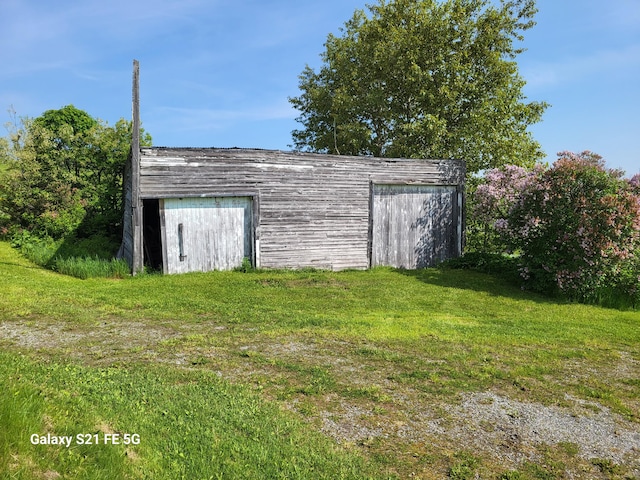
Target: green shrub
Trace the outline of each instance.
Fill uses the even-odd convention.
[[[49,237],[41,238],[31,234],[24,229],[14,234],[11,245],[32,262],[63,274],[83,279],[95,277],[116,278],[123,278],[129,274],[128,264],[123,260],[114,259],[118,246],[117,239],[98,235],[89,238],[79,239],[73,236],[66,238],[55,240]]]
[[[563,152],[551,168],[541,166],[529,171],[515,165],[486,171],[484,183],[475,187],[472,212],[478,224],[485,227],[483,241],[476,240],[474,246],[485,252],[517,252],[522,282],[529,289],[548,294],[561,294],[573,300],[625,308],[639,304],[640,269],[636,257],[640,255],[640,179],[625,180],[621,171],[606,169],[602,157],[591,152],[574,153]]]
[[[31,234],[26,230],[20,230],[12,236],[11,245],[27,258],[38,265],[46,267],[52,262],[64,240],[55,240],[49,237],[42,238]]]
[[[120,239],[115,237],[109,237],[102,235],[94,235],[87,238],[77,238],[73,236],[66,239],[61,243],[56,256],[65,257],[97,257],[101,259],[109,260],[115,256],[118,250],[120,243]]]
[[[637,252],[635,256],[626,260],[619,265],[614,275],[611,275],[608,282],[605,282],[596,289],[593,295],[592,303],[611,308],[626,309],[635,309],[640,307],[640,259]]]
[[[120,230],[123,209],[122,192],[124,166],[130,149],[131,135],[131,123],[121,118],[113,127],[70,105],[58,110],[49,110],[36,119],[25,118],[8,125],[10,136],[0,139],[0,226],[12,225],[42,236],[50,236],[56,239],[73,235],[84,237]],[[148,134],[142,132],[141,145],[151,145],[151,139]]]

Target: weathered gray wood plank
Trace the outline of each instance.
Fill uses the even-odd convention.
[[[457,244],[457,211],[455,205],[457,201],[457,191],[455,186],[428,186],[374,185],[373,214],[372,265],[388,265],[412,269],[430,266],[455,255]]]
[[[140,197],[145,198],[162,198],[236,196],[250,195],[259,200],[259,212],[252,213],[255,223],[255,258],[258,266],[269,268],[295,268],[307,266],[336,269],[351,268],[367,268],[372,260],[372,237],[371,184],[410,185],[454,188],[463,184],[465,170],[463,161],[388,159],[321,155],[305,153],[238,149],[200,149],[145,148],[140,153]],[[411,230],[412,216],[421,211],[416,198],[407,198],[404,203],[394,206],[389,204],[387,208],[401,210],[387,232],[416,247],[421,241],[426,242],[411,256],[388,253],[374,261],[398,266],[430,264],[452,253],[452,244],[460,243],[458,199],[448,193],[428,201],[443,214]],[[420,232],[438,228],[438,232],[427,238]],[[427,260],[415,260],[417,255],[432,256]]]
[[[165,221],[165,237],[166,263],[164,267],[165,273],[181,273],[193,271],[229,270],[241,265],[244,257],[251,258],[252,199],[247,197],[214,197],[210,198],[165,199],[162,208]]]

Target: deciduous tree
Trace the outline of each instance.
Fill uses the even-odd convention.
[[[473,172],[507,163],[532,166],[543,155],[538,144],[527,130],[528,126],[539,121],[547,105],[543,102],[527,102],[523,93],[524,79],[519,75],[516,57],[522,50],[523,32],[532,27],[536,9],[534,0],[501,0],[499,7],[487,0],[381,0],[369,8],[369,15],[359,9],[345,25],[340,36],[329,35],[318,72],[307,65],[300,77],[301,95],[289,100],[300,113],[301,129],[292,132],[295,147],[302,150],[340,154],[425,158],[459,158],[467,160],[468,171]]]
[[[115,233],[122,217],[122,177],[131,141],[131,123],[121,119],[113,127],[70,105],[58,110],[50,110],[35,119],[25,118],[15,122],[7,139],[0,143],[0,216],[5,224],[25,229],[37,235],[58,238],[74,233],[84,236],[100,233],[104,235]],[[150,136],[143,133],[142,144],[150,144]]]

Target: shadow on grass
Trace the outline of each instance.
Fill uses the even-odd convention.
[[[40,270],[43,268],[35,265],[31,265],[14,262],[10,262],[0,261],[0,265],[8,266],[13,267],[17,267],[25,269],[31,269]]]
[[[470,269],[460,269],[443,266],[444,267],[413,270],[398,269],[394,270],[401,274],[431,285],[448,288],[468,290],[486,293],[498,297],[505,297],[517,300],[527,300],[539,303],[554,304],[566,304],[566,300],[521,289],[520,278],[512,272],[494,273],[481,272]]]
[[[542,292],[523,288],[524,282],[520,275],[520,266],[517,257],[508,255],[475,252],[471,252],[457,258],[453,258],[442,263],[437,268],[428,270],[398,271],[427,283],[446,287],[467,289],[485,292],[493,295],[518,299],[526,299],[540,303],[557,304],[566,304],[571,303],[597,306],[603,308],[625,311],[630,310],[638,310],[639,301],[621,287],[614,284],[594,289],[588,292],[591,298],[578,299],[569,297],[558,291],[552,292]]]

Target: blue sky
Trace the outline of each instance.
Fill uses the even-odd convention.
[[[336,33],[357,8],[364,8],[368,0],[142,0],[0,0],[0,120],[2,124],[10,120],[9,109],[14,108],[18,116],[36,117],[45,111],[72,104],[112,124],[122,117],[131,118],[131,81],[132,59],[141,61],[141,113],[143,124],[158,146],[251,147],[288,150],[293,129],[300,127],[286,98],[298,95],[298,77],[306,63],[317,68],[327,33]],[[525,51],[518,59],[522,76],[528,81],[525,92],[530,100],[544,100],[551,104],[541,123],[530,128],[552,163],[557,152],[591,150],[605,157],[609,167],[623,169],[630,176],[640,171],[640,0],[538,0],[537,26],[526,32]]]

